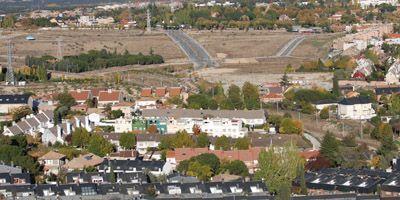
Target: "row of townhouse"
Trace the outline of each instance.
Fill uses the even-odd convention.
[[[28,94],[7,94],[5,95],[0,95],[0,113],[7,114],[7,113],[11,113],[13,109],[23,106],[29,106],[31,109],[33,106],[33,98]]]
[[[18,122],[17,123],[13,122],[13,125],[9,127],[4,127],[3,135],[10,136],[12,136],[20,134],[25,134],[30,135],[36,137],[36,134],[40,132],[43,133],[45,130],[54,126],[54,112],[49,110],[47,111],[41,111],[36,115],[31,114],[22,119]]]

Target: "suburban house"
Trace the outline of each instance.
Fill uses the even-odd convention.
[[[280,83],[266,83],[259,85],[260,99],[260,100],[265,103],[278,102],[282,101],[284,98],[284,94],[283,96],[284,91],[284,87],[281,86]]]
[[[132,119],[128,118],[125,118],[121,117],[119,118],[114,120],[115,122],[113,125],[115,133],[119,133],[130,132],[132,131]]]
[[[137,150],[139,154],[146,154],[148,149],[151,148],[157,148],[160,143],[161,134],[136,134],[136,150]]]
[[[374,64],[370,59],[362,58],[361,58],[356,60],[357,66],[353,71],[351,77],[354,78],[364,79],[372,74],[374,68]]]
[[[24,185],[31,184],[31,180],[30,175],[29,173],[0,173],[0,185]]]
[[[106,91],[99,91],[98,103],[98,107],[104,108],[105,106],[110,104],[111,105],[115,105],[121,102],[122,102],[123,99],[122,92],[118,90],[113,90],[109,89]]]
[[[121,134],[117,133],[113,133],[103,132],[104,133],[100,133],[103,137],[104,138],[112,144],[115,145],[118,151],[123,149],[122,148],[122,146],[121,148],[120,143],[119,141],[120,137]]]
[[[90,153],[84,155],[80,155],[79,157],[73,159],[64,165],[63,168],[69,171],[79,170],[83,170],[84,168],[91,167],[95,167],[99,165],[103,162],[104,159],[94,154]]]
[[[266,122],[266,118],[265,114],[267,114],[262,110],[205,110],[183,109],[148,109],[142,111],[142,117],[145,119],[159,119],[174,120],[183,119],[196,120],[208,118],[210,119],[215,118],[238,119],[242,121],[245,125],[255,126],[264,124]]]
[[[9,113],[14,109],[23,106],[27,106],[31,108],[33,107],[33,98],[28,94],[10,94],[8,95],[0,95],[0,113],[4,113],[5,114]]]
[[[112,168],[115,174],[116,173],[126,173],[126,174],[130,173],[143,172],[147,170],[151,173],[157,176],[160,175],[164,174],[166,175],[171,173],[173,169],[171,165],[170,164],[163,161],[143,161],[138,159],[132,160],[120,160],[112,159],[114,160],[105,159],[97,168],[99,173],[110,173]]]
[[[339,118],[344,119],[348,119],[363,120],[370,119],[375,116],[376,116],[375,110],[373,109],[371,100],[365,97],[355,97],[351,98],[346,98],[342,100],[338,103],[338,114]]]
[[[247,150],[231,150],[227,151],[219,150],[210,150],[207,148],[177,148],[173,150],[168,151],[166,155],[166,162],[169,163],[174,167],[178,166],[181,161],[186,160],[204,153],[210,153],[214,154],[221,160],[225,159],[228,160],[240,160],[244,162],[248,168],[250,173],[254,173],[258,167],[258,159],[259,153],[265,148],[260,148],[254,147],[256,148],[251,148]]]
[[[53,174],[58,175],[60,171],[62,166],[65,164],[66,160],[66,156],[57,152],[51,151],[38,158],[39,163],[44,166],[44,173],[47,175]]]
[[[387,84],[399,84],[400,72],[400,61],[397,60],[396,62],[392,64],[388,70],[387,74],[385,76],[385,80]]]
[[[82,104],[86,102],[87,100],[92,99],[92,95],[90,90],[86,90],[76,89],[78,90],[73,90],[69,91],[69,93],[75,100],[78,104]]]
[[[21,134],[27,134],[35,137],[38,132],[43,133],[45,129],[47,129],[53,127],[54,114],[52,110],[48,110],[44,111],[41,111],[36,115],[31,114],[22,119],[17,123],[14,122],[12,126],[8,127],[4,127],[3,135],[10,136]]]
[[[73,124],[67,121],[66,123],[59,124],[50,128],[44,130],[41,137],[42,143],[46,145],[50,144],[52,145],[58,142],[62,144],[63,144],[66,142],[65,140],[67,136],[72,134],[73,128],[74,130]]]
[[[133,109],[135,104],[130,102],[123,102],[116,104],[111,107],[111,109],[112,111],[117,110],[121,110],[124,115],[124,117],[128,118],[132,116]]]

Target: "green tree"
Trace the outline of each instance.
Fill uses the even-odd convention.
[[[389,106],[389,109],[388,109],[392,114],[396,115],[400,114],[400,95],[396,94],[392,94],[394,95],[391,95],[388,106]]]
[[[55,99],[59,102],[59,105],[60,107],[63,106],[67,107],[69,109],[74,105],[76,105],[76,102],[74,98],[67,92],[63,92],[63,93],[58,94]]]
[[[124,112],[123,114],[122,110],[118,109],[120,110],[112,110],[110,113],[110,119],[116,119],[124,116]]]
[[[229,138],[224,135],[222,136],[217,138],[215,142],[215,149],[218,150],[230,150],[231,146]]]
[[[319,114],[320,119],[328,119],[329,117],[329,109],[330,108],[326,107],[322,109]]]
[[[11,111],[12,116],[12,120],[17,122],[21,120],[24,117],[28,115],[33,113],[31,108],[28,106],[23,106],[16,108]]]
[[[90,140],[88,146],[88,151],[101,157],[103,157],[112,152],[114,149],[113,145],[99,134],[94,133],[94,134],[91,135]]]
[[[188,167],[187,175],[192,176],[194,176],[198,178],[199,180],[204,181],[208,181],[211,177],[213,173],[208,165],[203,165],[196,161],[194,162],[190,162],[189,166]]]
[[[196,146],[195,145],[195,143],[190,135],[185,131],[179,131],[175,136],[174,141],[173,139],[173,144],[174,148],[192,147]]]
[[[273,148],[269,148],[269,150],[260,152],[258,161],[259,165],[259,170],[255,174],[256,179],[264,179],[266,182],[270,192],[277,193],[280,195],[287,192],[283,188],[289,187],[289,192],[293,181],[299,174],[299,170],[300,166],[304,165],[304,160],[299,156],[297,148],[293,144],[288,144],[281,149]],[[288,200],[290,197],[290,193],[285,194],[289,195]]]
[[[227,100],[229,105],[230,104],[232,109],[235,109],[240,110],[244,108],[244,106],[241,89],[236,85],[231,84],[228,90],[228,95]]]
[[[285,72],[281,79],[280,84],[282,87],[286,88],[291,85],[290,84],[290,83],[286,70]]]
[[[249,172],[247,167],[243,161],[239,160],[235,160],[230,162],[229,162],[226,167],[226,170],[229,171],[229,174],[238,175],[244,177],[249,175]]]
[[[341,163],[341,159],[339,155],[340,155],[339,148],[340,143],[335,137],[332,133],[328,132],[329,133],[326,133],[322,140],[321,147],[320,151],[321,155],[328,159],[330,162],[336,164],[334,165],[338,165]]]
[[[196,146],[201,148],[208,147],[209,145],[209,140],[207,134],[208,133],[200,133],[197,137]]]
[[[303,133],[303,129],[301,121],[290,119],[292,118],[284,118],[280,124],[279,132],[283,134],[301,134]]]
[[[90,140],[91,139],[90,134],[85,128],[76,128],[74,132],[72,133],[71,142],[73,146],[80,147],[80,148],[87,147],[88,144]]]
[[[134,148],[136,144],[136,139],[135,134],[129,133],[121,133],[119,141],[120,142],[120,146],[124,148],[125,149],[134,149]]]
[[[245,137],[241,138],[238,138],[234,144],[234,148],[240,150],[245,150],[249,149],[250,143],[250,142],[249,138]]]
[[[242,88],[244,103],[247,109],[252,110],[261,108],[260,107],[260,102],[259,95],[259,91],[257,86],[252,84],[248,82],[245,82]]]
[[[220,161],[218,157],[214,154],[210,153],[204,153],[197,156],[196,156],[194,160],[198,162],[203,165],[208,165],[211,169],[214,174],[218,172],[220,165]]]

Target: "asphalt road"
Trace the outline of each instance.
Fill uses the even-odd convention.
[[[290,56],[290,55],[294,50],[305,38],[305,36],[296,36],[296,37],[289,41],[276,55],[276,57],[285,57]]]
[[[177,44],[185,54],[186,54],[190,61],[194,63],[194,69],[198,69],[206,67],[215,67],[218,65],[204,48],[204,47],[195,40],[181,30],[166,30],[166,34],[171,38],[173,42]]]

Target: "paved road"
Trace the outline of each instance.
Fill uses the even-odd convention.
[[[181,30],[166,30],[166,33],[172,40],[174,42],[178,45],[187,56],[190,60],[190,61],[194,63],[194,69],[198,69],[206,67],[215,67],[218,65],[204,48],[204,47],[195,40]]]
[[[310,134],[305,132],[304,134],[303,134],[305,138],[309,140],[312,144],[313,145],[313,149],[320,149],[321,145],[321,144],[315,137]]]
[[[305,36],[296,36],[285,45],[276,55],[276,57],[285,57],[290,56],[290,55],[294,50],[305,38]]]

